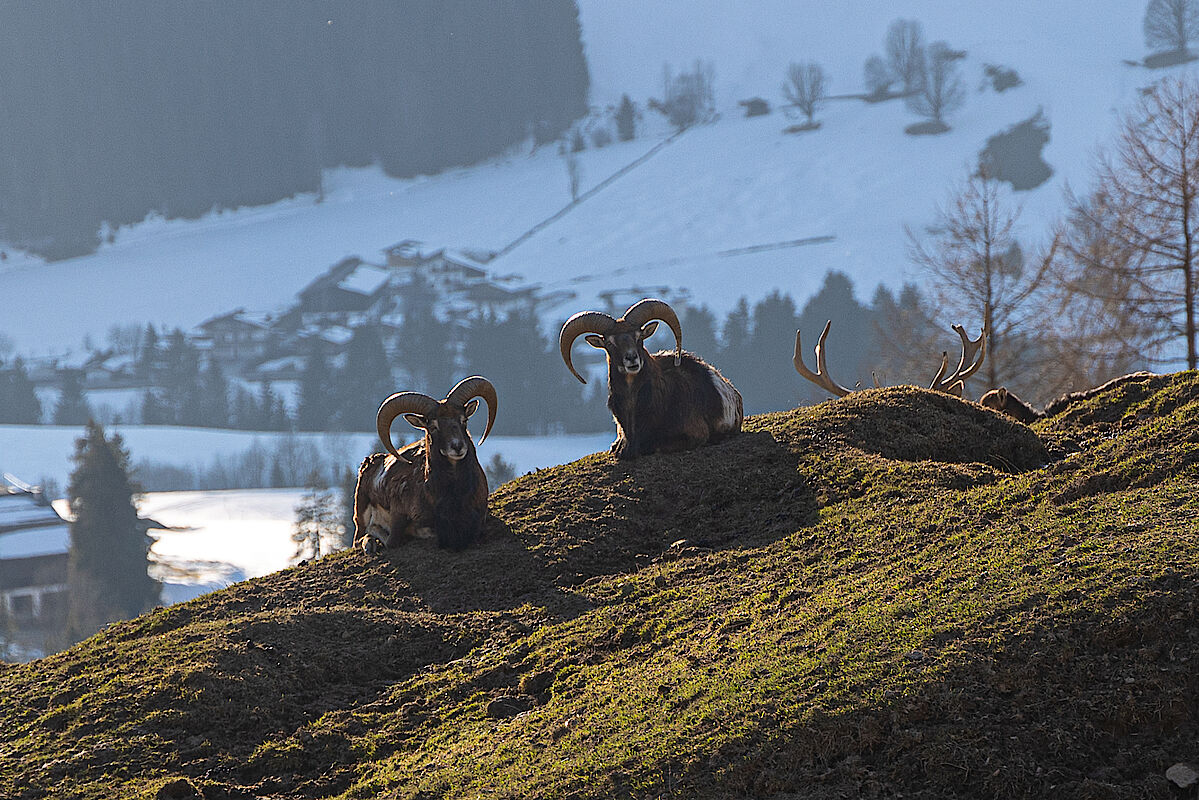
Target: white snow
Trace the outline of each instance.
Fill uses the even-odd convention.
[[[777,287],[804,301],[831,268],[849,273],[863,298],[881,281],[893,285],[920,277],[905,261],[905,226],[920,229],[967,171],[987,137],[1042,110],[1053,127],[1044,156],[1056,172],[1050,182],[1021,196],[1026,245],[1042,240],[1062,208],[1062,186],[1086,187],[1095,150],[1111,137],[1118,111],[1129,106],[1141,88],[1171,71],[1151,71],[1124,63],[1146,55],[1141,36],[1142,3],[1020,0],[988,7],[948,0],[896,3],[874,0],[847,4],[792,0],[693,0],[582,0],[581,21],[596,107],[613,105],[625,91],[640,104],[661,93],[662,67],[687,68],[698,58],[713,62],[721,120],[691,131],[487,267],[578,294],[550,311],[558,316],[598,303],[601,291],[640,286],[674,286],[722,315],[742,294],[754,299]],[[153,219],[117,230],[115,242],[91,255],[44,266],[26,259],[0,269],[0,332],[18,352],[33,355],[78,350],[86,333],[98,338],[112,325],[144,322],[185,327],[239,307],[281,310],[314,277],[347,255],[371,259],[394,243],[411,238],[455,248],[498,250],[568,203],[566,171],[555,147],[521,148],[481,165],[410,180],[391,180],[372,168],[329,172],[324,202],[305,195],[265,207],[215,213],[194,222]],[[882,50],[887,24],[900,16],[922,20],[927,41],[942,39],[968,54],[960,63],[969,92],[965,107],[951,115],[952,132],[936,137],[907,137],[902,129],[917,119],[898,101],[872,105],[849,99],[830,100],[818,113],[821,129],[796,136],[780,133],[789,122],[780,112],[746,121],[735,102],[758,95],[777,105],[787,63],[814,59],[826,68],[834,94],[860,92],[865,58]],[[584,192],[660,143],[665,125],[647,109],[647,137],[579,154]],[[1024,85],[1000,94],[983,88],[982,69],[989,62],[1016,69]],[[780,244],[812,237],[832,237],[803,247]]]
[[[292,565],[295,553],[295,544],[291,539],[295,518],[295,508],[301,502],[304,492],[296,489],[262,489],[201,492],[166,492],[145,494],[139,501],[139,514],[178,530],[151,529],[149,533],[154,539],[151,550],[151,574],[164,582],[164,603],[179,602],[244,579],[261,576]]]
[[[362,264],[338,283],[338,288],[364,295],[370,295],[377,291],[388,282],[390,273],[387,269],[367,264]]]

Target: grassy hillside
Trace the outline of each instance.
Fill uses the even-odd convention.
[[[871,390],[815,407],[751,418],[742,437],[699,451],[618,464],[604,454],[521,477],[494,495],[495,523],[485,546],[457,555],[413,543],[378,559],[347,552],[116,625],[62,654],[0,672],[0,797],[183,797],[827,798],[838,797],[1170,797],[1166,768],[1199,757],[1199,627],[1194,620],[1199,591],[1199,374],[1185,373],[1127,383],[1031,430],[972,404],[915,388]]]

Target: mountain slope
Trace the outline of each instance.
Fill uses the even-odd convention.
[[[968,172],[989,137],[1041,111],[1052,127],[1043,156],[1055,173],[1047,183],[1011,198],[1024,206],[1020,235],[1027,251],[1043,239],[1062,209],[1062,186],[1088,187],[1093,154],[1115,130],[1115,112],[1134,102],[1140,89],[1167,73],[1193,70],[1195,65],[1156,71],[1125,63],[1144,56],[1140,32],[1141,7],[1122,2],[1014,2],[995,12],[971,5],[927,0],[901,10],[879,0],[845,6],[777,0],[752,5],[706,0],[681,14],[675,2],[583,2],[580,7],[586,53],[597,83],[590,102],[601,110],[627,92],[644,112],[638,140],[578,153],[583,191],[592,188],[663,141],[667,125],[646,103],[661,92],[662,67],[687,68],[698,58],[714,62],[719,122],[693,130],[490,265],[496,271],[577,295],[544,312],[559,317],[603,303],[603,293],[670,287],[724,315],[742,294],[754,301],[776,287],[801,301],[813,294],[830,268],[850,274],[864,299],[880,281],[892,286],[922,277],[907,266],[905,225],[919,231],[935,219],[935,207]],[[154,219],[115,231],[115,240],[91,256],[44,265],[11,258],[0,265],[0,332],[18,352],[40,356],[80,349],[86,334],[99,341],[113,325],[152,323],[186,328],[239,307],[266,312],[288,307],[302,287],[346,255],[377,259],[380,250],[409,237],[452,248],[499,251],[570,203],[566,167],[554,146],[531,152],[523,146],[499,159],[414,180],[386,180],[376,169],[327,172],[322,202],[309,194],[266,207],[240,209],[189,222]],[[902,132],[918,118],[899,101],[862,102],[862,64],[882,47],[887,25],[897,16],[921,20],[928,41],[943,39],[967,53],[959,63],[968,98],[945,135],[912,137]],[[837,96],[818,111],[821,129],[799,135],[781,133],[791,122],[778,108],[786,65],[808,59],[825,65]],[[1015,69],[1023,84],[998,93],[984,79],[988,63]],[[777,109],[770,116],[744,120],[737,100],[763,96]],[[812,245],[789,247],[785,243],[816,239]]]
[[[1195,757],[1199,594],[1199,500],[1192,491],[1199,464],[1199,374],[1185,373],[1126,383],[1031,431],[972,404],[915,388],[872,390],[818,406],[751,418],[744,434],[715,447],[619,465],[603,453],[517,479],[496,492],[488,542],[454,555],[413,544],[376,559],[351,552],[278,573],[117,625],[57,656],[0,670],[0,795],[18,797],[763,797],[920,796],[1005,797],[1169,797],[1165,768]]]

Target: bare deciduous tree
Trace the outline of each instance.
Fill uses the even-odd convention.
[[[896,77],[883,59],[877,55],[872,55],[865,63],[863,73],[863,79],[868,91],[868,96],[872,98],[888,98],[891,94],[891,87],[896,82]]]
[[[1052,265],[1046,331],[1050,357],[1055,366],[1052,379],[1043,388],[1042,401],[1063,392],[1087,388],[1147,365],[1144,354],[1153,349],[1154,332],[1124,303],[1131,290],[1129,266],[1136,252],[1125,243],[1107,236],[1106,230],[1111,224],[1108,217],[1114,210],[1101,192],[1084,201],[1074,201],[1075,208],[1058,232],[1059,247]]]
[[[1189,42],[1199,35],[1199,4],[1194,0],[1150,0],[1147,6],[1143,23],[1146,46],[1152,49],[1181,53],[1187,52]]]
[[[957,322],[971,328],[980,322],[990,331],[987,357],[982,371],[992,388],[1006,381],[1013,390],[1031,375],[1038,342],[1029,334],[1035,317],[1041,313],[1038,297],[1045,283],[1050,256],[1044,257],[1030,271],[1014,233],[1020,211],[1006,203],[1000,183],[981,170],[972,174],[952,195],[948,204],[938,209],[935,223],[920,236],[908,228],[909,258],[926,269],[935,282],[934,293],[937,308],[946,323]]]
[[[665,114],[675,128],[682,130],[700,122],[710,120],[715,111],[714,88],[714,66],[709,62],[696,61],[692,70],[674,74],[669,65],[665,65],[663,71],[663,98],[661,102],[652,99],[648,105]]]
[[[568,178],[568,184],[572,202],[578,202],[581,183],[581,166],[577,154],[573,152],[568,152],[563,156]]]
[[[315,471],[308,477],[306,491],[300,504],[295,509],[296,518],[291,540],[297,545],[294,557],[297,561],[321,557],[323,542],[330,546],[335,545],[341,533],[336,497],[336,493],[324,486],[319,474]]]
[[[813,61],[801,64],[791,63],[788,68],[787,79],[782,86],[782,92],[787,101],[806,115],[809,126],[813,123],[816,104],[825,98],[827,87],[827,80],[822,68]]]
[[[1169,344],[1184,340],[1188,369],[1199,367],[1196,337],[1196,252],[1199,227],[1199,84],[1192,76],[1166,79],[1138,102],[1137,108],[1123,117],[1115,147],[1099,161],[1095,175],[1096,193],[1085,199],[1071,198],[1071,216],[1063,237],[1063,255],[1057,271],[1059,283],[1076,297],[1107,306],[1120,318],[1131,321],[1133,327],[1122,334],[1148,357],[1169,359]]]
[[[918,89],[907,98],[908,107],[914,112],[926,117],[935,125],[944,129],[945,125],[944,116],[960,107],[964,103],[965,95],[964,84],[957,70],[956,55],[945,42],[938,41],[929,46],[923,58],[923,79]]]
[[[886,60],[892,75],[901,82],[904,95],[913,93],[919,89],[924,76],[923,64],[924,58],[924,49],[922,27],[918,20],[896,19],[890,25],[886,35],[885,46]]]

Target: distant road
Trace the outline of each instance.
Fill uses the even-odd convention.
[[[728,258],[770,251],[781,250],[813,245],[830,243],[837,240],[835,235],[821,235],[784,241],[765,243],[707,253],[694,254],[638,263],[618,268],[604,273],[575,277],[545,284],[548,287],[561,285],[585,283],[605,279],[609,277],[656,267],[674,266],[698,260],[712,258]]]

